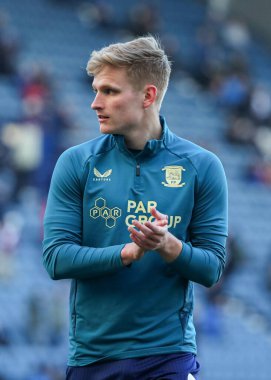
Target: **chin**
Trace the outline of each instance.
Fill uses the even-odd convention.
[[[119,128],[116,126],[111,125],[106,123],[101,123],[100,126],[100,132],[103,134],[119,134],[121,130],[121,128]]]
[[[113,134],[116,132],[111,128],[109,127],[104,125],[100,125],[100,132],[103,134]]]

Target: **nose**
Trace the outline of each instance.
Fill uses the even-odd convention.
[[[101,97],[100,94],[97,93],[92,103],[91,104],[91,108],[94,110],[102,109],[103,108],[102,103]]]

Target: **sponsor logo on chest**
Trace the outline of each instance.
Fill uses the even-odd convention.
[[[118,218],[122,217],[123,211],[120,207],[113,206],[103,198],[99,196],[95,201],[89,212],[90,218],[95,219],[99,219],[104,220],[105,226],[109,228],[116,227]],[[126,226],[133,226],[132,222],[136,218],[140,223],[144,223],[147,221],[154,221],[155,219],[151,214],[151,208],[156,207],[159,209],[157,202],[150,200],[145,203],[142,201],[127,200],[127,201],[125,222]],[[181,221],[182,221],[182,217],[179,215],[168,215],[168,228],[176,228]]]
[[[94,174],[93,181],[97,181],[110,182],[111,180],[110,175],[111,177],[112,171],[112,169],[110,169],[106,170],[103,174],[96,168],[94,166],[93,172]]]

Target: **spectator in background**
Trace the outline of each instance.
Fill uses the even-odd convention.
[[[13,165],[12,164],[12,153],[8,146],[4,144],[3,137],[0,129],[0,222],[6,210],[7,206],[14,198],[16,190],[17,180]]]
[[[79,5],[78,10],[78,14],[80,21],[90,29],[95,28],[99,28],[108,29],[116,27],[114,16],[114,12],[112,7],[109,2],[101,0],[96,0],[89,3],[85,2]]]
[[[231,50],[239,53],[247,51],[251,43],[251,38],[250,33],[247,26],[243,21],[236,18],[225,18],[223,20],[222,27],[220,31],[223,42],[225,47]]]
[[[19,48],[19,44],[17,36],[15,32],[9,24],[8,16],[5,12],[0,9],[0,68],[0,75],[12,75],[16,73],[16,69],[17,57]]]
[[[27,66],[19,73],[17,81],[18,91],[22,100],[22,115],[19,121],[3,124],[0,136],[0,140],[9,152],[9,166],[12,165],[12,173],[16,180],[16,191],[17,195],[25,186],[35,186],[41,194],[47,193],[48,188],[52,171],[57,158],[61,152],[65,149],[67,142],[67,135],[73,125],[70,113],[68,107],[58,102],[53,83],[53,79],[48,70],[42,65],[36,63]],[[2,184],[1,178],[4,174],[4,170],[0,168],[0,187]],[[5,173],[7,178],[7,167]]]
[[[257,151],[258,157],[248,168],[248,178],[253,181],[262,183],[267,185],[271,185],[271,94],[266,88],[261,85],[256,84],[250,94],[250,100],[249,115],[254,128],[254,133],[252,142]]]
[[[192,77],[205,89],[209,89],[214,78],[216,78],[223,70],[223,63],[225,59],[225,53],[222,47],[218,42],[218,38],[215,32],[210,25],[206,24],[200,27],[197,32],[196,37],[195,43],[195,47],[193,52],[191,61],[187,68]]]
[[[260,84],[255,83],[251,90],[250,94],[249,109],[249,114],[254,123],[259,126],[263,125],[267,125],[271,126],[271,96],[270,91],[268,91],[266,87]]]
[[[140,2],[132,6],[128,16],[128,20],[127,29],[135,36],[139,36],[146,35],[149,33],[156,33],[161,31],[161,17],[157,7],[156,7],[155,3],[145,2]]]
[[[227,108],[235,114],[240,114],[244,113],[247,108],[248,104],[249,94],[249,82],[247,78],[243,73],[239,73],[235,71],[231,71],[224,75],[220,84],[217,91],[217,96],[219,104]]]
[[[23,187],[33,185],[33,180],[32,180],[34,171],[39,167],[41,161],[42,135],[42,130],[40,125],[38,124],[23,122],[17,123],[9,123],[4,125],[3,128],[2,138],[4,143],[8,146],[11,152],[11,161],[16,177],[16,194],[18,194]]]
[[[0,346],[9,346],[11,342],[10,341],[9,333],[7,328],[0,323]],[[0,380],[1,380],[1,373],[0,375]]]
[[[247,145],[253,145],[256,131],[255,130],[255,126],[251,119],[247,116],[242,116],[230,115],[229,120],[229,126],[226,132],[226,138],[227,138],[229,142],[236,144]]]
[[[257,130],[254,138],[254,142],[257,149],[261,156],[263,161],[266,162],[271,162],[271,130],[270,126],[266,126],[262,126],[257,128]]]
[[[250,165],[249,166],[247,172],[247,178],[252,182],[265,184],[263,185],[271,185],[271,162],[269,161],[265,161],[259,158],[258,162],[255,162]]]
[[[264,86],[253,82],[248,69],[248,61],[247,52],[252,40],[247,27],[242,21],[235,19],[226,19],[223,12],[209,13],[205,23],[198,29],[194,59],[191,63],[190,73],[205,89],[211,91],[220,106],[228,112],[229,120],[229,127],[225,135],[229,142],[255,147],[258,156],[248,168],[244,175],[251,181],[262,183],[267,185],[271,185],[271,94]]]

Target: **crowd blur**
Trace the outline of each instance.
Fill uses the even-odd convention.
[[[201,86],[216,97],[218,105],[227,112],[229,125],[226,136],[229,142],[236,145],[243,145],[253,148],[257,154],[257,161],[250,165],[244,175],[247,179],[269,185],[271,184],[271,90],[263,84],[254,79],[250,71],[249,53],[251,46],[251,37],[247,26],[239,20],[222,18],[215,14],[209,14],[204,24],[199,28],[197,36],[197,46],[192,74]]]
[[[213,96],[218,106],[224,110],[228,120],[228,127],[225,139],[231,144],[246,146],[255,150],[258,160],[249,166],[244,173],[244,180],[256,181],[271,186],[271,91],[265,85],[254,80],[250,72],[249,52],[251,41],[250,33],[246,25],[239,20],[224,18],[217,14],[207,13],[204,23],[199,27],[195,36],[195,47],[190,58],[184,58],[178,36],[166,30],[166,23],[157,6],[150,2],[139,2],[131,7],[124,20],[118,20],[110,2],[95,0],[87,2],[51,0],[52,4],[57,3],[63,7],[73,5],[81,22],[91,30],[107,30],[110,35],[113,31],[118,38],[128,38],[149,33],[158,34],[173,64],[173,78],[180,79],[183,72],[194,80],[202,90]],[[46,65],[37,61],[21,65],[20,54],[24,46],[9,15],[1,10],[0,15],[0,87],[2,79],[11,86],[20,105],[20,112],[16,117],[6,120],[4,112],[0,112],[0,284],[15,275],[16,257],[23,234],[26,221],[18,206],[22,199],[22,195],[33,190],[39,200],[39,213],[42,218],[52,171],[58,156],[67,146],[67,136],[74,127],[73,116],[70,112],[68,105],[59,100],[56,80]],[[66,327],[62,319],[60,294],[56,295],[53,310],[44,310],[44,303],[33,292],[27,302],[27,314],[26,323],[22,335],[24,340],[30,344],[58,345],[64,340],[63,333]],[[212,333],[219,328],[214,315],[219,315],[217,305],[224,301],[223,286],[244,259],[243,247],[238,245],[235,236],[231,236],[228,244],[229,260],[221,283],[206,295],[206,301],[212,317],[200,322],[202,329]],[[26,380],[62,380],[60,369],[41,364]],[[14,344],[12,331],[0,322],[0,346],[10,346]],[[0,380],[5,379],[0,367]],[[37,239],[40,245],[42,232]],[[271,275],[269,274],[269,289]]]
[[[0,113],[0,284],[8,286],[18,275],[17,266],[22,244],[27,239],[24,235],[27,223],[22,204],[26,201],[28,210],[36,199],[38,200],[34,212],[37,217],[42,215],[53,168],[60,153],[66,148],[66,136],[73,127],[72,116],[66,104],[61,103],[58,99],[55,79],[47,66],[37,61],[22,65],[20,61],[20,53],[23,49],[24,43],[18,37],[18,33],[9,14],[1,10],[0,15],[0,85],[13,90],[13,95],[20,106],[20,111],[15,115],[7,120],[4,107]],[[54,294],[55,299],[48,303],[52,308],[46,308],[44,302],[34,293],[30,293],[26,301],[26,314],[20,331],[15,332],[12,326],[0,319],[0,347],[10,348],[15,344],[26,343],[30,345],[44,344],[50,346],[56,346],[64,339],[63,332],[67,330],[63,318],[63,303],[59,294]],[[37,368],[29,369],[29,376],[26,380],[59,380],[63,378],[63,370],[42,364]],[[42,235],[41,231],[34,237],[35,231],[28,235],[29,240],[33,239],[40,247]],[[2,373],[0,365],[0,380],[6,380]]]

